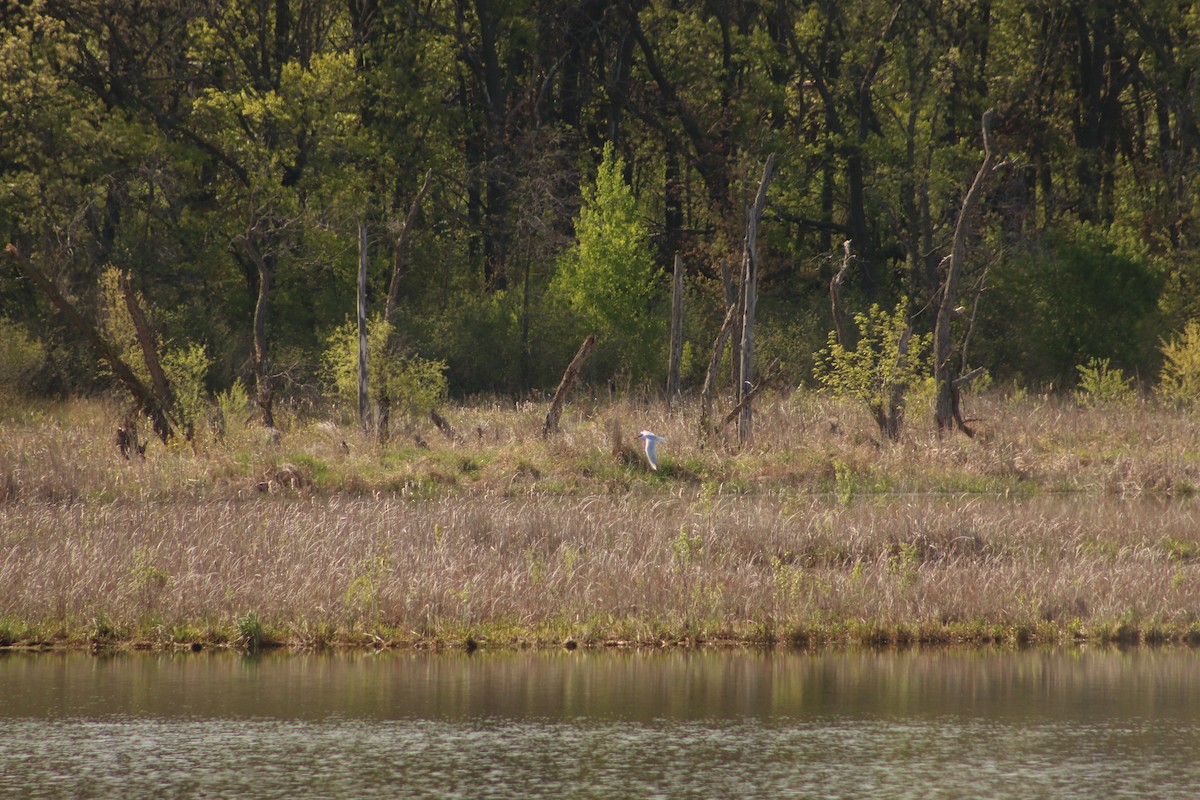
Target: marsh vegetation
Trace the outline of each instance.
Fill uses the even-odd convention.
[[[454,439],[433,428],[384,445],[354,427],[283,413],[277,438],[251,425],[201,433],[191,445],[152,442],[144,457],[123,458],[111,440],[116,407],[102,400],[8,406],[0,426],[0,643],[6,646],[143,647],[506,646],[705,643],[784,643],[1188,641],[1200,640],[1199,438],[1188,412],[1151,400],[1080,404],[1061,397],[994,393],[969,400],[980,435],[943,437],[914,423],[896,443],[878,440],[866,409],[807,392],[763,398],[753,446],[698,445],[692,407],[647,400],[579,400],[567,408],[558,437],[540,437],[545,405],[478,402],[445,410]],[[642,426],[668,437],[657,473],[647,469],[633,437]]]

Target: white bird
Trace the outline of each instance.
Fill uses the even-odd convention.
[[[656,452],[656,447],[658,442],[667,442],[666,438],[657,435],[647,430],[643,430],[637,438],[643,441],[647,459],[652,470],[658,470]]]

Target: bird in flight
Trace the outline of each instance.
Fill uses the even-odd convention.
[[[667,442],[666,438],[657,435],[647,430],[643,430],[637,438],[643,441],[647,459],[652,470],[658,470],[656,451],[657,442]]]

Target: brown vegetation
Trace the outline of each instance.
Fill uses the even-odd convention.
[[[214,644],[374,645],[599,643],[1172,640],[1200,639],[1200,532],[1194,495],[1200,484],[1200,444],[1187,412],[1147,403],[1085,409],[1056,398],[974,398],[980,437],[938,440],[935,429],[910,429],[898,444],[874,441],[866,413],[810,394],[767,398],[757,410],[755,446],[742,451],[694,442],[693,407],[644,402],[570,407],[556,439],[539,436],[546,407],[476,404],[446,411],[449,422],[468,435],[434,449],[381,447],[352,426],[312,425],[281,415],[279,441],[251,428],[175,449],[153,443],[143,459],[125,460],[111,442],[120,411],[98,402],[8,410],[0,428],[0,645]],[[670,438],[654,474],[612,436],[645,425]]]

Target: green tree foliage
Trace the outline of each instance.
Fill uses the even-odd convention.
[[[191,343],[186,345],[166,348],[162,356],[162,368],[170,385],[175,402],[174,412],[178,422],[185,430],[187,438],[191,439],[197,427],[202,421],[211,404],[206,386],[211,361],[203,344]]]
[[[637,201],[624,177],[625,164],[610,144],[605,147],[594,185],[583,187],[583,204],[576,222],[576,245],[566,252],[560,262],[554,287],[557,295],[565,298],[580,321],[581,329],[596,332],[599,343],[596,361],[608,354],[610,370],[619,364],[634,377],[644,377],[661,364],[653,359],[664,351],[664,322],[656,305],[662,292],[654,264],[648,231],[641,217]]]
[[[1097,226],[1079,225],[1071,238],[1061,234],[1016,250],[989,274],[989,304],[985,305],[978,346],[999,377],[1023,376],[1029,380],[1069,386],[1074,383],[1077,365],[1092,359],[1109,359],[1116,368],[1132,371],[1154,359],[1150,346],[1157,323],[1157,303],[1160,281],[1143,254]]]
[[[358,221],[370,229],[369,297],[377,311],[395,270],[400,276],[396,333],[441,362],[454,393],[552,388],[587,327],[601,334],[589,377],[648,376],[661,369],[663,267],[680,252],[688,269],[688,336],[697,353],[707,352],[735,286],[746,199],[766,152],[779,155],[779,174],[759,239],[763,346],[792,348],[796,333],[828,330],[828,283],[842,240],[852,240],[855,257],[846,302],[890,308],[904,294],[919,308],[936,299],[939,257],[977,159],[980,113],[995,107],[999,170],[988,183],[963,271],[962,304],[980,309],[965,357],[998,377],[1068,387],[1092,357],[1132,375],[1157,364],[1163,324],[1181,325],[1200,309],[1199,150],[1192,89],[1200,80],[1200,16],[1192,3],[1113,1],[1102,4],[949,0],[739,3],[651,0],[562,4],[544,0],[402,3],[299,0],[181,3],[174,0],[37,0],[4,5],[0,22],[0,230],[93,321],[105,313],[104,271],[111,265],[131,275],[165,342],[204,342],[212,361],[208,382],[218,392],[242,378],[260,403],[319,384],[326,335],[354,305]],[[48,386],[85,390],[102,381],[84,345],[36,290],[6,267],[0,271],[0,312],[56,354],[45,370]],[[431,169],[432,188],[406,237],[397,235],[417,183]],[[604,143],[611,143],[595,183],[585,179]]]

